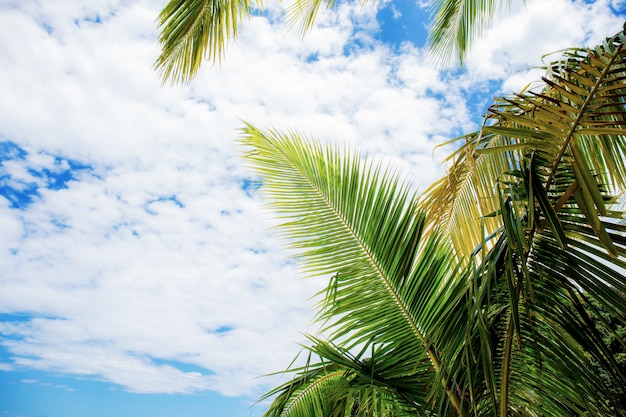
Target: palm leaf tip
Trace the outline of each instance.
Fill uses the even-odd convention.
[[[481,36],[484,31],[490,27],[494,17],[499,14],[510,6],[511,0],[435,0],[431,7],[431,19],[432,23],[428,37],[431,56],[436,63],[442,67],[447,67],[454,60],[462,66],[475,39]]]
[[[297,0],[285,9],[285,16],[288,23],[292,26],[299,26],[298,29],[301,37],[305,36],[308,31],[310,31],[314,24],[318,14],[319,9],[322,3],[326,3],[326,8],[330,9],[334,6],[335,0]]]
[[[253,5],[252,0],[170,0],[157,18],[157,23],[160,29],[159,42],[161,46],[161,52],[155,62],[154,66],[161,78],[163,83],[167,82],[184,84],[190,81],[197,73],[203,61],[208,60],[214,62],[220,61],[225,52],[228,40],[237,36],[240,22],[245,17],[250,15]]]

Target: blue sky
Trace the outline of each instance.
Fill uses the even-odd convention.
[[[213,392],[206,392],[194,395],[140,394],[129,393],[114,385],[88,379],[78,379],[74,377],[62,377],[34,371],[1,374],[0,385],[2,392],[3,414],[13,416],[79,416],[108,417],[112,415],[123,417],[134,417],[138,415],[147,415],[155,417],[165,417],[183,415],[192,417],[211,416],[258,416],[262,414],[261,407],[251,407],[247,399],[225,397]]]
[[[446,140],[477,128],[492,94],[515,92],[542,74],[528,67],[539,65],[543,53],[597,42],[622,28],[624,1],[527,1],[526,7],[517,6],[478,42],[464,70],[440,71],[430,65],[424,51],[428,14],[424,2],[397,0],[376,6],[341,3],[333,11],[321,14],[318,24],[304,40],[274,17],[282,6],[270,2],[268,14],[252,17],[220,66],[206,65],[189,86],[161,86],[151,67],[157,53],[155,19],[163,3],[159,0],[66,0],[53,2],[9,1],[0,5],[0,183],[0,416],[41,417],[158,416],[252,417],[262,415],[264,404],[252,405],[260,395],[285,379],[281,376],[259,377],[285,368],[297,353],[305,332],[318,332],[313,318],[314,295],[329,277],[303,278],[271,228],[275,221],[265,208],[256,183],[243,165],[235,142],[242,119],[263,127],[292,128],[393,161],[422,189],[441,174],[441,153],[432,149]]]

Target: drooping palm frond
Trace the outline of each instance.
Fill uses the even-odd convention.
[[[543,205],[547,196],[555,200],[552,209],[544,204],[540,228],[551,227],[562,235],[563,226],[556,222],[555,215],[567,201],[574,201],[594,231],[596,239],[615,257],[618,249],[613,248],[602,216],[616,217],[607,212],[607,205],[626,190],[626,112],[623,105],[626,100],[626,53],[623,46],[624,34],[619,34],[595,50],[577,49],[566,53],[564,59],[553,64],[544,78],[545,88],[538,93],[528,92],[512,97],[499,98],[489,110],[484,127],[480,132],[461,138],[464,142],[455,153],[448,175],[429,188],[423,197],[423,206],[431,208],[430,219],[435,223],[444,224],[459,253],[469,254],[475,249],[466,241],[479,242],[483,236],[490,236],[504,224],[498,215],[501,185],[515,180],[525,156],[534,151],[542,165],[537,171],[538,180],[544,190],[532,195],[533,201]]]
[[[495,15],[500,12],[504,5],[510,5],[511,0],[435,0],[431,7],[432,24],[430,29],[428,41],[430,45],[430,50],[436,61],[446,67],[452,59],[456,59],[458,63],[462,64],[473,43],[491,23]]]
[[[427,390],[427,386],[417,377],[403,374],[394,378],[391,374],[396,375],[400,372],[397,367],[383,368],[378,364],[389,361],[379,359],[379,350],[374,350],[369,358],[361,358],[362,352],[356,356],[345,350],[316,338],[309,337],[312,346],[307,347],[311,354],[305,366],[288,371],[297,374],[293,379],[267,393],[261,400],[274,397],[273,402],[264,415],[265,417],[318,416],[365,417],[370,416],[407,417],[415,415],[425,404],[416,404],[402,388]],[[310,363],[312,354],[321,358],[319,363]]]
[[[425,237],[425,218],[408,186],[400,181],[388,168],[363,162],[357,154],[322,146],[317,141],[304,141],[294,133],[263,132],[247,125],[243,142],[252,149],[246,156],[263,179],[263,187],[272,199],[271,205],[285,221],[281,228],[290,240],[290,245],[299,250],[307,273],[317,275],[326,274],[332,277],[321,306],[320,319],[328,323],[326,330],[331,340],[347,351],[364,347],[376,347],[376,373],[385,375],[384,369],[395,373],[383,378],[392,386],[391,380],[402,384],[395,389],[416,404],[428,404],[444,415],[454,409],[458,415],[466,415],[466,399],[471,394],[465,389],[469,368],[451,374],[449,368],[463,349],[465,335],[467,281],[449,245],[434,232]],[[423,384],[406,384],[407,378],[421,380]]]
[[[489,411],[485,415],[509,415],[513,410],[524,409],[527,415],[540,415],[548,410],[547,415],[556,416],[585,415],[619,415],[611,411],[606,402],[611,396],[599,379],[592,362],[591,356],[603,362],[606,369],[617,370],[614,361],[585,312],[584,305],[585,289],[589,288],[606,296],[604,302],[622,310],[626,301],[623,291],[625,282],[618,269],[626,264],[615,260],[608,267],[601,262],[576,259],[582,253],[570,250],[565,252],[549,230],[542,232],[523,245],[509,223],[503,230],[497,243],[486,256],[474,280],[477,289],[475,293],[475,314],[484,316],[477,323],[485,326],[489,331],[479,335],[481,348],[488,353],[477,359],[488,366],[491,372],[485,372],[485,382],[495,397],[491,402],[486,394],[476,406]],[[503,216],[515,216],[509,209],[503,207]],[[521,215],[520,224],[524,224],[528,216]],[[618,381],[622,377],[613,372]],[[498,314],[485,314],[494,311]]]
[[[228,42],[237,37],[241,22],[250,15],[254,7],[263,8],[263,0],[170,0],[159,15],[157,21],[160,29],[159,42],[161,46],[161,52],[154,64],[164,83],[168,80],[173,83],[187,83],[194,77],[205,60],[216,62],[223,58]],[[320,6],[324,1],[329,9],[334,5],[334,0],[297,0],[286,9],[286,16],[291,25],[299,25],[299,30],[302,36],[313,26]]]
[[[480,132],[463,137],[447,176],[431,187],[423,197],[422,204],[430,209],[429,219],[434,223],[447,225],[446,232],[459,253],[476,253],[476,272],[472,280],[473,302],[470,315],[476,317],[477,335],[481,340],[481,355],[474,358],[485,366],[485,384],[493,397],[488,401],[487,391],[476,405],[488,415],[541,415],[549,409],[552,416],[585,415],[616,415],[606,405],[610,400],[592,366],[592,358],[601,363],[624,387],[626,382],[586,312],[588,298],[595,300],[620,322],[626,322],[626,227],[622,224],[625,212],[613,203],[626,193],[626,53],[623,48],[625,35],[621,33],[594,49],[577,49],[567,52],[564,59],[551,65],[543,90],[500,99],[491,107],[484,127]]]
[[[251,0],[170,0],[158,16],[158,24],[161,29],[159,40],[161,47],[161,53],[155,63],[155,67],[159,72],[163,81],[186,83],[194,77],[203,61],[207,58],[214,62],[221,58],[225,50],[228,40],[237,36],[240,24],[243,18],[250,15],[253,6],[260,6],[260,2]]]
[[[295,0],[291,5],[287,7],[285,11],[287,20],[288,23],[293,26],[298,26],[298,30],[301,36],[304,36],[313,26],[317,17],[319,9],[324,2],[328,10],[335,5],[335,0]]]

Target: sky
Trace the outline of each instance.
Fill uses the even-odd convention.
[[[192,82],[184,86],[162,85],[152,66],[158,53],[156,17],[165,3],[159,0],[0,0],[0,417],[200,417],[259,417],[267,404],[255,400],[287,377],[265,375],[284,370],[298,353],[305,334],[318,331],[313,319],[316,294],[330,277],[303,277],[273,227],[276,223],[257,184],[240,157],[244,150],[236,143],[244,120],[262,128],[293,129],[321,140],[356,147],[368,156],[384,158],[400,168],[420,190],[441,175],[445,150],[433,151],[437,144],[477,129],[493,95],[514,93],[540,77],[541,56],[567,47],[593,45],[621,30],[626,14],[626,1],[527,0],[525,7],[516,3],[476,44],[463,68],[438,69],[429,62],[425,47],[429,1],[339,2],[333,10],[322,12],[314,29],[303,39],[279,17],[282,4],[270,1],[267,13],[247,21],[220,66],[207,63]]]

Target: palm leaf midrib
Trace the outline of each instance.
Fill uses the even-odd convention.
[[[291,400],[289,404],[285,408],[283,414],[286,416],[288,416],[291,409],[304,399],[308,393],[316,389],[321,385],[330,380],[334,378],[340,377],[344,375],[346,371],[344,370],[338,370],[333,372],[326,374],[320,377],[315,381],[302,390],[296,397]]]
[[[327,196],[320,187],[308,178],[306,174],[300,167],[293,163],[287,154],[283,151],[281,147],[274,146],[275,150],[279,152],[284,159],[299,175],[300,179],[304,181],[324,203],[351,236],[353,240],[366,256],[369,262],[375,270],[376,275],[380,277],[390,295],[411,327],[415,335],[420,339],[421,343],[424,343],[426,339],[418,327],[415,321],[397,293],[393,287],[387,275],[374,256],[368,246],[353,227],[350,222]]]

